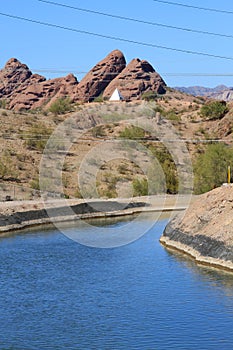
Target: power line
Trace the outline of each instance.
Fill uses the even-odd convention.
[[[233,40],[233,35],[217,33],[213,32],[197,30],[196,29],[174,26],[161,23],[154,22],[142,20],[135,18],[117,15],[112,14],[93,10],[88,9],[84,8],[76,7],[52,1],[42,0],[37,0],[37,1],[51,5],[57,6],[83,12],[96,14],[99,15],[122,20],[134,22],[148,25],[155,26],[172,29],[178,30],[195,33],[209,35],[221,37],[232,38]]]
[[[0,12],[0,16],[2,16],[27,22],[37,24],[44,26],[60,29],[78,33],[97,37],[117,41],[144,46],[149,47],[166,50],[185,53],[188,54],[196,55],[215,58],[229,60],[233,61],[233,57],[210,54],[205,52],[201,52],[189,50],[174,48],[155,44],[132,40],[124,38],[107,35],[78,29],[70,27],[67,27],[60,25],[47,22],[44,22],[27,18]]]
[[[196,6],[184,4],[176,2],[167,1],[161,0],[154,0],[152,1],[157,2],[165,4],[178,6],[200,10],[213,12],[225,14],[233,14],[233,11],[224,10],[213,8],[209,8]]]
[[[221,139],[184,139],[182,138],[178,140],[176,139],[163,139],[161,140],[149,138],[139,138],[141,137],[137,138],[130,139],[130,141],[140,141],[158,143],[170,142],[175,143],[184,143],[182,142],[191,143],[212,143],[217,142],[215,143],[221,142],[232,143],[233,141],[233,140]],[[120,138],[118,139],[114,138],[100,137],[95,138],[87,138],[83,139],[81,138],[76,141],[81,142],[91,142],[95,143],[102,142],[114,142],[118,143],[128,139]],[[39,138],[31,137],[23,139],[15,138],[9,136],[9,137],[5,138],[6,140],[15,141],[26,141],[30,140],[37,141],[46,141],[49,139],[42,136],[44,136],[45,135],[40,135],[43,137]],[[70,139],[58,138],[52,138],[52,141],[60,141],[64,143],[70,143]]]
[[[233,72],[217,73],[213,73],[187,72],[162,72],[158,73],[162,76],[175,77],[233,77]],[[87,74],[91,70],[87,71],[75,70],[72,68],[61,69],[51,68],[30,68],[31,71],[39,73],[63,74],[67,74],[69,73],[79,75]],[[22,68],[12,69],[5,69],[3,67],[0,71],[8,72],[19,71],[24,71],[26,70]],[[109,75],[117,76],[120,73],[108,72],[104,72]],[[104,82],[109,82],[109,80],[101,80]],[[0,79],[0,83],[4,83],[4,81]],[[116,66],[115,64],[111,66]]]

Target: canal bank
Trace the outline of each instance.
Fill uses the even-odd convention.
[[[170,249],[177,250],[190,256],[198,263],[232,271],[233,273],[233,185],[224,185],[221,187],[213,190],[200,196],[196,201],[189,206],[184,216],[181,217],[179,214],[169,222],[164,231],[160,241],[164,246]]]
[[[184,211],[189,204],[190,198],[189,196],[154,196],[150,197],[137,197],[129,199],[122,199],[118,198],[113,200],[83,200],[79,199],[61,200],[56,200],[44,201],[40,200],[34,201],[20,201],[4,202],[0,203],[0,236],[5,235],[12,231],[21,230],[25,228],[47,224],[97,218],[113,217],[139,214],[142,212],[147,212],[180,211]]]

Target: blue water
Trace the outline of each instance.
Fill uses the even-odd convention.
[[[198,267],[191,261],[179,255],[170,253],[163,248],[158,241],[167,221],[165,220],[157,223],[145,236],[133,243],[120,248],[108,249],[89,248],[74,242],[54,229],[46,230],[39,229],[33,232],[0,239],[0,349],[41,350],[48,349],[55,350],[66,349],[121,350],[136,349],[140,350],[169,349],[201,350],[208,349],[233,349],[233,277],[229,274],[223,274],[206,268]]]

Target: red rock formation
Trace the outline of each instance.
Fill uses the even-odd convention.
[[[133,59],[127,66],[107,87],[104,92],[103,97],[109,99],[116,88],[118,89],[125,100],[136,100],[140,99],[143,93],[148,91],[152,91],[160,94],[164,94],[166,92],[165,88],[166,84],[161,77],[147,61],[138,59]]]
[[[27,109],[33,109],[49,105],[58,98],[69,96],[72,101],[81,101],[85,102],[92,101],[102,93],[104,92],[104,96],[109,98],[116,87],[126,100],[140,99],[142,94],[147,91],[154,91],[161,94],[165,92],[165,88],[166,84],[160,76],[148,62],[137,59],[132,60],[126,68],[125,58],[122,52],[118,50],[114,50],[105,58],[92,68],[90,72],[79,83],[74,75],[70,74],[65,77],[48,80],[44,77],[37,74],[33,74],[26,65],[14,58],[10,59],[2,70],[0,70],[0,98],[6,98],[8,108],[16,110]]]
[[[19,87],[11,96],[9,106],[10,109],[18,110],[27,109],[35,109],[46,105],[47,107],[53,102],[57,99],[63,97],[72,96],[74,89],[78,84],[78,82],[75,76],[70,74],[65,77],[52,79],[37,83],[37,82],[27,85],[29,86]]]
[[[118,50],[113,50],[110,54],[91,69],[87,74],[81,81],[78,86],[75,95],[75,100],[83,101],[87,102],[92,101],[101,94],[111,81],[116,78],[121,71],[125,68],[126,64],[125,58],[122,52]]]
[[[0,71],[0,98],[3,97],[5,98],[10,96],[18,87],[23,87],[28,85],[32,83],[37,83],[45,80],[45,78],[44,77],[37,74],[32,74],[32,73],[26,65],[21,63],[21,62],[14,58],[12,58],[6,63],[5,67],[1,70]]]

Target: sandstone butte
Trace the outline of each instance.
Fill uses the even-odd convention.
[[[112,94],[116,88],[118,89],[125,100],[133,100],[140,99],[143,93],[151,91],[155,92],[159,94],[163,94],[166,92],[165,88],[166,84],[161,77],[147,61],[141,60],[137,58],[132,60],[126,67],[107,87],[104,92],[103,97],[110,98]]]
[[[69,97],[72,102],[90,102],[100,95],[109,98],[114,89],[118,88],[125,100],[130,101],[140,99],[144,92],[150,91],[162,94],[166,92],[166,85],[161,77],[147,61],[136,59],[132,60],[128,65],[122,52],[118,50],[114,50],[89,71],[79,83],[77,78],[71,73],[64,77],[46,80],[46,78],[38,74],[33,74],[30,70],[27,65],[22,63],[15,58],[10,59],[2,70],[0,70],[0,99],[7,99],[8,104],[7,108],[15,110],[27,110],[34,109],[46,106],[47,107],[58,98]]]
[[[199,196],[190,206],[183,215],[179,214],[172,219],[165,229],[160,241],[165,247],[178,250],[189,255],[195,259],[197,263],[208,265],[233,271],[233,189],[233,185],[224,185],[221,187]]]

